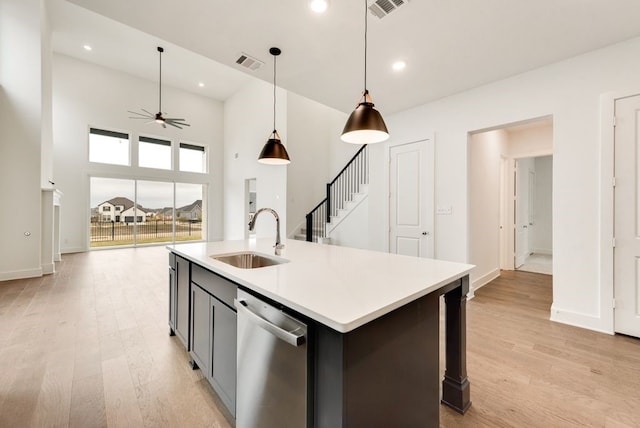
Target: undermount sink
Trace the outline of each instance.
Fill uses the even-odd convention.
[[[240,252],[236,253],[219,255],[210,255],[211,258],[238,268],[245,269],[254,269],[286,263],[289,260],[279,259],[254,252]]]

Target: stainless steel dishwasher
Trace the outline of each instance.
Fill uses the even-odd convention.
[[[237,309],[237,383],[236,428],[299,428],[307,426],[307,325],[256,297],[238,289],[238,296],[234,303]]]

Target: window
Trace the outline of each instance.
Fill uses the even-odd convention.
[[[181,183],[162,181],[147,181],[131,179],[119,179],[96,177],[90,177],[90,204],[91,220],[89,237],[91,247],[115,246],[202,240],[206,235],[206,188],[203,184]]]
[[[180,143],[179,156],[179,171],[205,173],[206,171],[206,156],[205,147],[201,146],[183,143]]]
[[[103,130],[94,128],[90,128],[89,139],[89,161],[91,162],[130,166],[130,153],[129,136],[125,133]]]
[[[138,162],[140,167],[144,167],[170,170],[172,166],[171,158],[172,156],[171,142],[164,140],[140,136],[138,147],[139,158]]]

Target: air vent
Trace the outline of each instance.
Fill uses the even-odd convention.
[[[254,71],[261,67],[261,66],[265,64],[261,61],[244,53],[242,53],[236,61],[236,63],[243,67],[247,68]]]
[[[385,17],[400,7],[406,5],[409,0],[377,0],[369,6],[369,10],[377,17],[381,19]]]

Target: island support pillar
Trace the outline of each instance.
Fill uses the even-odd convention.
[[[466,412],[471,405],[470,394],[470,384],[467,377],[466,364],[466,296],[469,290],[469,277],[465,276],[460,280],[461,285],[445,292],[446,317],[445,321],[446,333],[445,351],[446,355],[446,368],[442,386],[442,403],[462,414]]]

